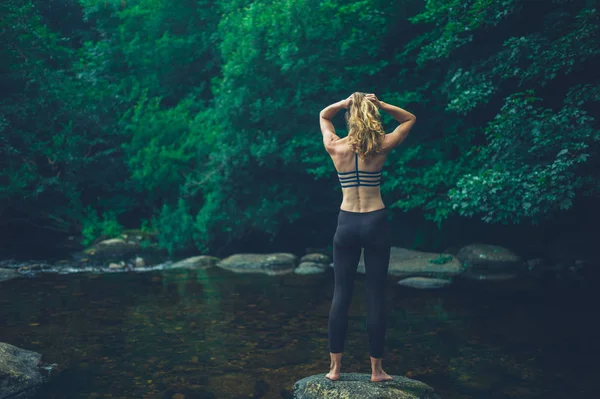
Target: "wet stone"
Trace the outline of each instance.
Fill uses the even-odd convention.
[[[215,266],[219,262],[219,258],[211,256],[200,255],[202,256],[196,256],[184,259],[174,263],[168,268],[173,269],[182,268],[187,269],[192,269],[207,268]]]
[[[470,244],[460,249],[456,257],[462,262],[463,268],[463,274],[483,275],[506,274],[513,274],[526,267],[521,257],[509,249],[497,245],[481,244]]]
[[[449,286],[452,283],[452,279],[445,279],[422,277],[410,277],[398,281],[398,285],[414,288],[421,289],[437,289]]]
[[[439,397],[431,387],[419,381],[414,380],[401,376],[392,376],[394,380],[374,383],[370,381],[370,375],[366,374],[350,373],[346,374],[342,372],[340,380],[336,381],[331,381],[325,378],[325,374],[320,374],[307,377],[295,383],[293,390],[293,399],[314,399],[333,398],[356,399],[439,399]]]
[[[322,264],[327,265],[331,262],[331,258],[328,256],[324,254],[318,253],[312,253],[305,255],[300,259],[300,263],[309,262]]]
[[[295,274],[304,275],[317,274],[321,274],[325,272],[327,266],[323,264],[319,263],[311,262],[302,262],[294,271]]]
[[[241,273],[263,273],[269,275],[287,274],[293,272],[296,266],[297,258],[293,254],[285,253],[273,253],[271,254],[238,254],[230,256],[220,261],[217,266],[230,271]]]
[[[13,398],[24,399],[33,397],[36,391],[47,379],[45,375],[40,372],[40,363],[41,355],[37,353],[19,348],[12,345],[0,342],[0,399],[9,398]]]
[[[8,280],[19,277],[20,275],[18,272],[12,269],[6,269],[0,268],[0,282]]]
[[[462,266],[458,259],[450,254],[444,254],[419,251],[398,247],[392,247],[390,253],[390,260],[388,273],[390,276],[407,277],[426,277],[449,278],[461,274]],[[361,256],[357,270],[358,273],[365,274],[364,252]]]

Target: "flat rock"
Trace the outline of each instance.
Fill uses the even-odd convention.
[[[234,272],[247,273],[262,273],[270,275],[275,275],[291,273],[295,269],[297,262],[297,257],[289,253],[272,253],[270,254],[238,254],[230,256],[220,261],[217,266]]]
[[[299,266],[293,270],[295,274],[303,275],[316,274],[323,274],[326,270],[326,265],[321,263],[309,262],[301,262]]]
[[[425,277],[410,277],[398,281],[398,285],[414,288],[421,289],[436,289],[445,287],[450,285],[453,282],[449,279],[444,279]]]
[[[463,276],[469,278],[477,280],[505,280],[515,277],[520,270],[526,271],[526,266],[522,258],[511,250],[497,245],[483,244],[470,244],[460,249],[457,254],[457,257],[461,262],[463,266]]]
[[[342,373],[339,381],[331,381],[325,378],[325,374],[314,375],[305,378],[295,383],[293,390],[293,399],[321,399],[328,398],[351,399],[440,399],[431,387],[419,381],[414,380],[401,376],[392,376],[394,380],[374,383],[370,382],[370,374],[347,373],[349,374]]]
[[[12,269],[10,269],[0,268],[0,282],[9,280],[15,278],[19,277],[20,275],[16,270]]]
[[[461,274],[462,266],[459,260],[451,254],[432,253],[413,250],[397,247],[392,247],[390,255],[389,275],[407,277],[411,276],[436,277],[447,277]],[[363,255],[361,255],[357,271],[364,274],[365,270]],[[445,262],[443,263],[436,263],[441,257]]]
[[[323,264],[327,265],[331,262],[331,258],[327,255],[319,253],[312,253],[304,255],[300,260],[300,263],[309,262]]]
[[[19,348],[9,344],[0,342],[0,399],[9,398],[14,398],[23,399],[33,397],[38,387],[42,385],[45,379],[40,372],[38,364],[42,356],[37,353]]]
[[[190,269],[197,269],[213,267],[219,262],[219,258],[211,256],[202,255],[200,256],[190,257],[174,263],[169,266],[169,269],[181,268]]]

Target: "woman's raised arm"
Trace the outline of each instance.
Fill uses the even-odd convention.
[[[327,151],[330,152],[333,150],[332,143],[340,139],[335,133],[335,129],[331,120],[340,109],[347,109],[349,106],[351,97],[348,97],[347,99],[334,103],[321,110],[320,115],[320,125],[323,138],[323,143]]]

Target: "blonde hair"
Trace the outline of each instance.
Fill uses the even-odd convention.
[[[348,143],[361,158],[367,158],[379,152],[383,143],[385,137],[385,133],[382,126],[378,107],[372,101],[365,98],[366,93],[356,92],[351,95],[351,103],[346,113],[346,120],[348,128]]]

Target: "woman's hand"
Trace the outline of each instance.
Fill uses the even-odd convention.
[[[381,103],[379,99],[377,98],[375,94],[369,94],[365,95],[365,98],[371,101],[379,108],[381,108]]]
[[[342,104],[343,108],[348,109],[350,107],[352,100],[352,95],[349,96],[349,97],[344,100],[342,100]]]

